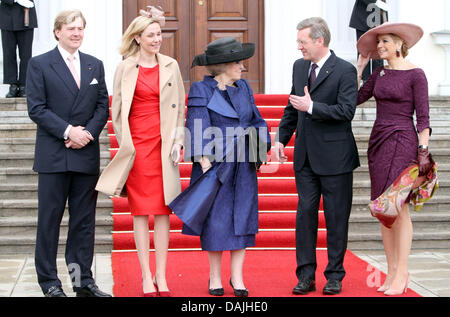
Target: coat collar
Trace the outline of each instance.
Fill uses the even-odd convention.
[[[170,79],[172,72],[168,68],[175,60],[163,54],[158,53],[156,56],[158,63],[160,67],[160,89],[162,89]],[[139,72],[139,61],[140,55],[139,53],[125,59],[127,66],[125,72],[130,75],[130,79],[132,79],[136,83]]]
[[[137,81],[139,74],[139,62],[140,54],[138,54],[128,57],[124,61],[125,65],[123,71],[121,87],[122,101],[125,106],[125,112],[129,113],[135,90]],[[159,71],[160,77],[160,95],[162,95],[162,91],[166,84],[170,79],[173,75],[169,67],[175,60],[165,55],[157,53],[157,60],[160,67]]]

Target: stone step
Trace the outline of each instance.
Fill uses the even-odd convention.
[[[16,235],[12,236],[6,236],[0,238],[0,254],[33,254],[35,250],[36,237],[31,235]],[[113,242],[111,233],[104,234],[95,234],[95,246],[94,253],[111,253],[113,246]],[[60,234],[58,249],[58,253],[63,255],[65,251],[66,243],[66,234]]]
[[[0,111],[27,111],[27,106],[26,99],[24,98],[0,98]]]
[[[29,166],[30,168],[33,166],[34,158],[34,152],[0,152],[0,167],[8,168],[11,167],[24,167]],[[433,156],[434,160],[439,164],[450,164],[450,149],[446,148],[447,149],[440,148],[432,151]],[[110,161],[111,155],[109,151],[103,151],[100,153],[101,163],[100,161],[101,166],[106,166]],[[361,164],[366,165],[367,163],[367,150],[363,149],[359,149],[359,153],[360,159]]]
[[[435,231],[431,230],[427,232],[414,232],[413,237],[412,250],[426,249],[441,249],[446,250],[450,249],[450,233],[447,231]],[[348,239],[348,249],[353,250],[383,250],[383,246],[381,232],[375,233],[368,233],[362,234],[349,232]]]
[[[433,134],[430,138],[429,143],[430,151],[443,148],[446,149],[450,148],[450,134]],[[355,134],[355,138],[357,145],[358,149],[360,149],[367,150],[370,137],[370,134]],[[1,145],[1,140],[0,143]]]
[[[13,184],[30,184],[37,183],[38,175],[29,167],[0,167],[0,182],[5,182]],[[366,181],[370,179],[368,167],[365,163],[360,166],[354,172],[354,180],[360,181]],[[450,179],[450,164],[439,164],[438,174],[440,179]],[[266,173],[263,177],[276,177],[276,175]],[[104,170],[105,166],[101,166],[100,171]]]
[[[0,138],[36,138],[36,124],[32,123],[19,123],[17,124],[0,124]],[[107,136],[107,130],[106,128],[102,131],[101,136]]]
[[[33,199],[37,199],[37,195],[38,185],[37,183],[24,184],[20,184],[0,183],[0,200],[8,199],[13,200],[17,200],[26,199],[24,200]],[[103,199],[107,200],[109,197],[101,193],[99,193],[98,199]]]
[[[21,236],[29,235],[36,236],[37,221],[37,217],[29,217],[17,216],[15,217],[0,217],[0,237],[20,235]],[[112,230],[113,221],[111,215],[103,215],[105,216],[96,215],[96,234],[111,234]],[[68,231],[69,216],[66,214],[63,218],[61,224],[61,230],[60,234],[66,236]]]
[[[450,193],[446,192],[441,192],[439,188],[432,198],[425,203],[419,213],[429,213],[437,212],[450,213]],[[370,204],[370,196],[353,196],[351,214],[355,215],[364,215],[370,213],[368,207],[369,202]],[[410,204],[410,210],[413,214],[413,208]]]
[[[0,199],[0,217],[37,217],[38,211],[38,202],[37,198],[33,199]],[[102,217],[108,217],[112,214],[113,210],[113,205],[112,201],[108,198],[99,198],[97,202],[96,215]],[[66,205],[65,213],[69,214],[68,213],[68,209]]]
[[[11,153],[0,153],[0,167],[3,167],[7,168],[12,167],[24,167],[28,166],[32,168],[34,160],[34,152],[13,152]],[[105,166],[109,163],[111,159],[111,155],[109,151],[100,151],[100,165]]]
[[[418,232],[437,231],[446,231],[450,232],[450,212],[443,212],[431,211],[425,212],[421,211],[417,212],[411,210],[410,213],[413,224],[414,230]],[[365,214],[351,214],[349,222],[349,232],[356,233],[361,233],[361,234],[375,231],[378,232],[381,225],[379,221],[368,212]]]
[[[35,147],[35,137],[30,138],[0,138],[0,153],[30,152],[34,153]],[[109,137],[105,136],[100,136],[100,144],[103,150],[108,150],[110,144]]]

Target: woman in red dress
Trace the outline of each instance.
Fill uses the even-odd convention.
[[[181,159],[181,151],[184,140],[184,104],[185,96],[184,87],[177,62],[173,59],[159,53],[162,41],[161,27],[164,23],[163,12],[151,7],[149,11],[141,11],[141,15],[131,23],[123,37],[120,53],[126,58],[117,68],[114,84],[114,93],[111,110],[113,125],[119,145],[119,151],[103,173],[96,188],[110,195],[120,195],[126,189],[130,211],[133,217],[135,243],[141,268],[144,296],[171,296],[165,277],[169,238],[169,216],[172,212],[167,206],[181,191],[178,164]],[[156,265],[155,275],[153,278],[149,265],[149,216],[154,216],[154,241]]]

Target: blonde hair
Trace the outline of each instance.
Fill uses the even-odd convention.
[[[155,23],[159,23],[159,22],[150,18],[142,16],[137,16],[131,23],[125,32],[122,38],[122,42],[120,47],[119,52],[122,56],[126,58],[134,55],[138,53],[140,49],[139,44],[136,42],[135,37],[137,35],[141,35],[150,24]]]
[[[83,22],[83,27],[86,27],[86,20],[81,11],[76,9],[72,10],[65,10],[60,12],[55,19],[54,24],[54,31],[53,29],[54,36],[57,41],[60,39],[56,36],[55,31],[57,30],[61,30],[63,25],[65,25],[69,24],[73,22],[78,18],[81,18]]]
[[[399,36],[395,34],[391,33],[392,34],[388,34],[393,38],[394,42],[398,43],[401,42],[402,44],[402,46],[400,52],[404,59],[409,53],[409,49],[405,41]]]

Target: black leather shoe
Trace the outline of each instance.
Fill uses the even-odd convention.
[[[315,284],[315,280],[310,278],[300,278],[299,282],[298,283],[294,288],[292,292],[296,295],[307,295],[309,292],[317,290],[316,289]]]
[[[209,290],[209,294],[213,296],[223,296],[224,294],[224,290],[223,288],[211,289],[210,286],[210,281],[208,281]]]
[[[18,96],[19,90],[19,86],[15,84],[11,84],[9,90],[8,94],[4,97],[9,98],[16,98]]]
[[[25,98],[26,96],[26,87],[22,85],[20,85],[18,90],[17,97],[20,98]]]
[[[95,284],[91,284],[87,285],[85,287],[76,289],[76,297],[112,297],[112,296],[99,290],[98,286]]]
[[[323,290],[323,294],[326,295],[336,295],[342,292],[342,285],[341,281],[337,280],[329,279],[331,280],[328,280]]]
[[[67,297],[66,295],[60,286],[52,286],[54,287],[50,287],[47,292],[44,293],[45,297]]]
[[[232,283],[231,278],[230,280],[230,284],[233,289],[235,297],[248,297],[248,290],[246,289],[235,289]]]

